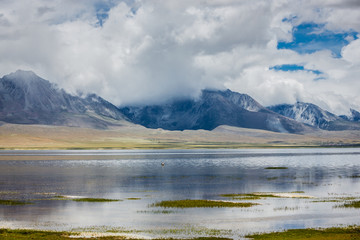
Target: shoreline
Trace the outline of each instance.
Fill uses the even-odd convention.
[[[328,149],[335,148],[333,149],[346,148],[360,148],[360,144],[329,145],[258,145],[228,144],[224,143],[223,145],[214,144],[200,145],[202,144],[196,145],[190,144],[185,147],[173,146],[166,145],[153,147],[149,146],[142,146],[142,145],[130,147],[101,147],[103,146],[95,147],[5,147],[0,147],[0,152],[5,151],[34,151],[61,150],[72,151],[80,150],[78,151],[97,150],[159,150],[219,150],[223,149],[226,150],[249,149],[309,149],[320,148]]]
[[[29,228],[7,228],[0,225],[0,238],[5,240],[12,239],[34,239],[38,238],[51,240],[56,239],[105,239],[109,240],[116,239],[126,239],[130,240],[141,239],[154,239],[168,240],[172,239],[183,240],[198,240],[202,239],[211,240],[223,240],[246,239],[263,240],[267,239],[278,240],[282,239],[313,240],[319,239],[328,240],[355,239],[360,238],[360,226],[347,225],[349,226],[339,226],[323,228],[287,229],[283,231],[262,232],[252,233],[247,233],[243,235],[231,234],[211,233],[211,229],[206,233],[185,237],[184,236],[188,236],[184,230],[184,233],[177,231],[177,236],[173,234],[165,234],[159,235],[148,233],[145,231],[135,231],[137,230],[127,231],[100,232],[92,231],[62,231],[44,230]]]

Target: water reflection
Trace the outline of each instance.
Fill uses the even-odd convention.
[[[355,209],[334,208],[339,203],[296,198],[269,198],[253,200],[261,205],[250,208],[238,208],[188,209],[172,210],[162,214],[161,209],[149,207],[152,203],[163,200],[192,199],[232,200],[218,195],[223,194],[263,192],[288,192],[301,191],[320,200],[332,198],[349,197],[360,198],[360,170],[359,163],[360,149],[271,149],[269,150],[167,150],[159,151],[5,151],[0,153],[0,198],[32,201],[32,205],[14,206],[0,205],[0,224],[5,226],[10,223],[19,227],[34,226],[38,228],[68,230],[73,228],[95,226],[118,227],[139,230],[169,228],[191,225],[208,228],[229,229],[240,234],[256,231],[311,227],[323,227],[341,224],[360,224],[359,210]],[[77,202],[67,199],[56,199],[56,196],[72,196],[114,198],[124,201],[103,203]],[[139,198],[134,201],[127,198]]]

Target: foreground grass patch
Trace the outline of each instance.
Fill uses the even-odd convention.
[[[0,229],[0,239],[5,240],[15,240],[13,239],[19,240],[38,239],[53,240],[57,240],[74,239],[73,235],[71,233],[67,232],[46,231],[30,230],[18,230]],[[109,240],[130,239],[135,240],[135,238],[127,238],[123,236],[106,236],[102,237],[97,237],[92,239]],[[200,237],[196,238],[189,238],[192,240],[231,240],[230,238],[216,237]],[[84,240],[90,238],[84,237],[76,237],[75,239]],[[153,239],[156,240],[174,240],[171,238],[161,238],[159,239]],[[180,240],[182,239],[177,239]],[[188,240],[190,239],[185,239]]]
[[[341,240],[360,239],[360,227],[358,226],[356,227],[335,228],[319,229],[296,229],[288,230],[284,232],[277,232],[260,234],[248,235],[245,237],[250,239],[259,240],[269,240],[267,239],[276,240],[283,240],[287,239],[300,240]]]
[[[4,200],[0,199],[0,205],[22,205],[31,204],[31,203],[23,201],[13,200]]]
[[[231,207],[235,207],[239,208],[246,207],[250,207],[259,204],[246,202],[239,203],[231,202],[220,201],[204,200],[193,200],[187,199],[185,200],[164,201],[163,201],[150,205],[153,207],[174,208],[212,208]]]
[[[80,202],[114,202],[121,201],[117,199],[113,199],[97,198],[80,198],[76,199],[72,199],[73,201]]]
[[[41,231],[33,230],[18,230],[0,229],[0,239],[8,240],[19,239],[19,240],[26,239],[47,239],[52,240],[69,239],[69,234],[62,232]]]

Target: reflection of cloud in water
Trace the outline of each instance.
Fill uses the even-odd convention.
[[[174,150],[138,152],[134,151],[96,152],[96,156],[102,153],[107,156],[119,154],[119,159],[100,160],[64,161],[59,160],[43,161],[0,161],[0,193],[15,192],[10,198],[34,201],[32,205],[13,207],[0,206],[0,216],[5,226],[11,222],[17,226],[34,226],[35,221],[38,228],[67,230],[78,227],[102,226],[106,228],[121,227],[128,229],[170,228],[188,223],[214,229],[233,229],[242,233],[254,231],[275,230],[287,228],[320,227],[342,224],[359,224],[358,212],[346,209],[334,208],[335,203],[328,202],[316,203],[306,197],[327,198],[331,193],[340,196],[359,196],[358,190],[360,183],[360,178],[348,178],[359,173],[358,160],[359,153],[352,149],[271,149],[264,150]],[[245,209],[226,208],[222,209],[188,209],[180,211],[170,211],[165,214],[148,214],[152,211],[162,211],[162,208],[149,208],[150,204],[163,200],[200,199],[225,200],[219,194],[255,193],[253,192],[277,194],[278,198],[265,198],[253,200],[243,200],[259,203],[260,205]],[[70,199],[80,197],[122,199],[122,202],[75,202]],[[56,196],[66,196],[66,199],[50,200]],[[160,166],[166,156],[166,166]],[[139,197],[137,201],[126,200]],[[287,167],[282,169],[275,169],[280,166]],[[81,159],[81,153],[76,156]]]

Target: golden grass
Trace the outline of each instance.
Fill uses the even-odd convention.
[[[55,126],[4,124],[0,126],[0,149],[174,149],[215,148],[240,148],[295,147],[302,146],[307,147],[326,146],[347,145],[351,146],[360,144],[360,131],[344,131],[335,133],[320,131],[303,135],[295,134],[278,133],[261,130],[248,129],[225,126],[221,126],[212,131],[198,130],[172,131],[168,131],[160,129],[147,129],[138,125],[126,124],[120,127],[115,127],[103,130],[84,128]]]

